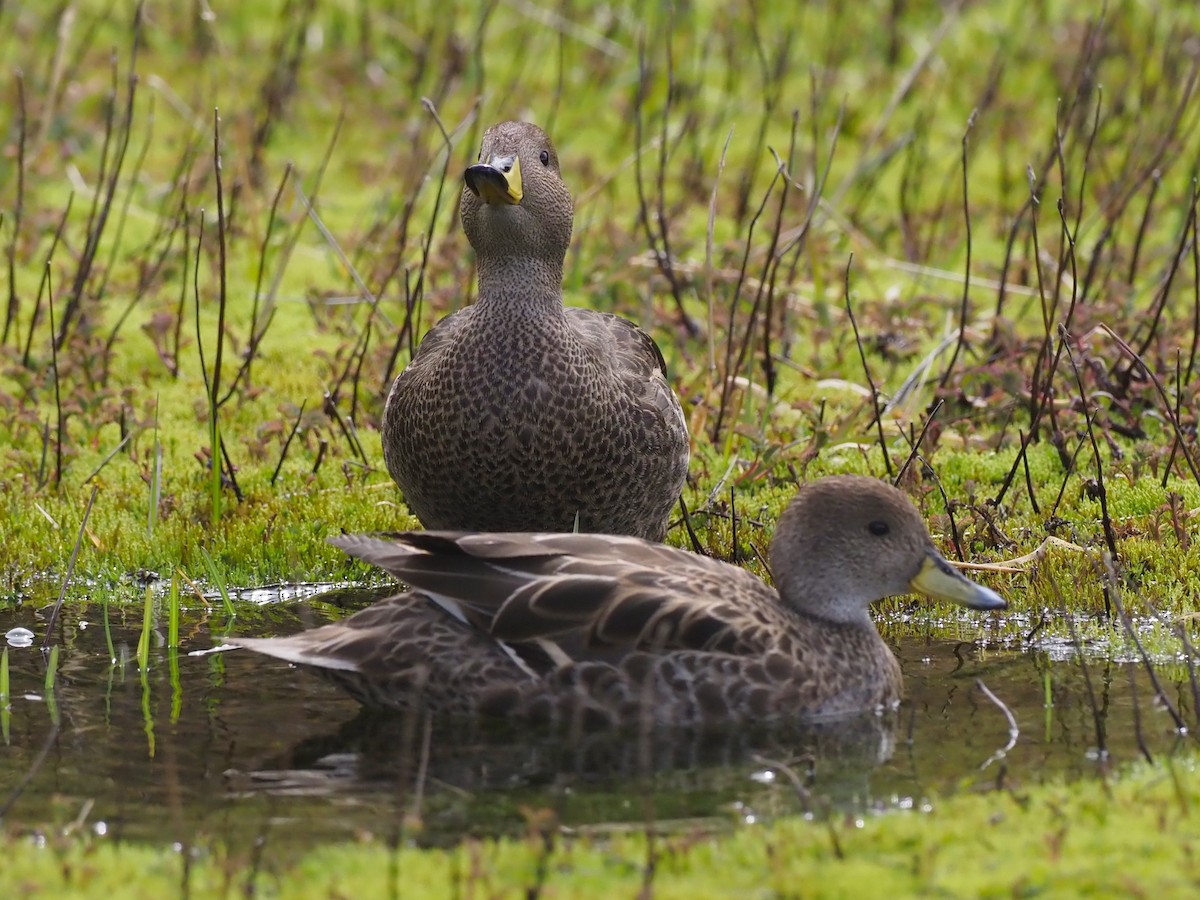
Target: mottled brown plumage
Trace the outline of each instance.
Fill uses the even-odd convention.
[[[341,621],[290,637],[235,640],[234,644],[321,670],[368,706],[403,709],[419,703],[438,711],[583,725],[639,723],[707,726],[837,715],[894,703],[903,692],[898,664],[871,621],[868,606],[878,598],[914,590],[983,610],[1005,607],[999,595],[957,574],[938,553],[916,509],[899,490],[872,478],[834,475],[803,486],[780,520],[770,551],[778,593],[746,570],[699,555],[635,538],[584,534],[477,534],[414,532],[382,538],[346,534],[330,542],[402,578],[414,588]]]
[[[573,205],[550,140],[541,129],[528,123],[506,122],[486,131],[478,164],[467,169],[460,207],[463,228],[477,255],[479,290],[476,303],[442,320],[427,335],[407,368],[396,378],[386,404],[383,425],[384,460],[413,512],[427,528],[488,531],[565,531],[578,530],[662,540],[688,470],[688,438],[681,407],[667,380],[664,360],[653,340],[633,324],[612,314],[562,305],[563,260],[571,237]]]

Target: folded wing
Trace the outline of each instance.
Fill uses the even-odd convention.
[[[537,642],[557,660],[611,659],[631,650],[697,650],[733,653],[752,653],[769,649],[771,628],[783,621],[774,592],[746,571],[699,555],[630,537],[574,534],[541,535],[416,532],[382,536],[347,535],[331,538],[332,544],[387,571],[423,593],[456,618],[506,643]],[[730,591],[731,580],[744,590]]]

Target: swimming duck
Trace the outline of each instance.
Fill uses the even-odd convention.
[[[416,532],[380,537],[343,534],[330,542],[406,581],[413,588],[337,622],[289,637],[235,640],[231,643],[321,671],[368,706],[406,710],[417,704],[448,713],[591,726],[645,722],[702,727],[834,716],[896,704],[902,693],[901,668],[870,619],[869,606],[879,598],[914,591],[984,611],[1006,608],[999,594],[958,574],[938,552],[917,510],[899,489],[863,476],[829,476],[803,485],[780,519],[769,551],[776,589],[739,567],[686,551],[632,537],[589,534],[499,534]]]
[[[667,381],[665,360],[652,338],[629,321],[609,313],[563,306],[563,265],[573,226],[573,200],[561,177],[557,152],[546,133],[526,122],[504,122],[486,131],[478,163],[466,169],[460,207],[463,230],[476,253],[479,289],[476,303],[441,320],[425,337],[407,368],[396,378],[386,402],[382,431],[384,458],[409,507],[426,528],[483,531],[587,531],[662,540],[687,474],[689,442],[681,405]]]

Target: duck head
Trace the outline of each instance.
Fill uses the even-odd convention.
[[[570,240],[573,221],[573,200],[561,177],[557,153],[547,133],[532,123],[509,121],[490,127],[484,135],[478,162],[465,170],[460,212],[464,231],[477,254],[481,271],[496,262],[517,259],[540,260],[560,269]]]
[[[952,567],[938,551],[918,511],[903,492],[877,479],[859,476],[831,476],[803,485],[779,521],[771,546],[771,563],[777,588],[783,601],[807,614],[837,622],[870,625],[869,605],[885,597],[912,592],[980,610],[1003,610],[1007,604],[995,591],[971,581]]]

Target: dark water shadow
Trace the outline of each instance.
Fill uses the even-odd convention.
[[[215,839],[283,859],[321,842],[372,835],[448,845],[466,836],[520,833],[547,814],[564,829],[593,830],[644,826],[720,830],[740,820],[834,810],[860,814],[923,805],[931,794],[1087,776],[1140,755],[1139,741],[1155,754],[1171,752],[1179,741],[1170,719],[1153,704],[1145,675],[1133,664],[1088,661],[1096,707],[1092,705],[1078,660],[1056,661],[1041,652],[981,651],[976,646],[931,638],[898,642],[909,697],[896,713],[795,729],[746,729],[726,734],[649,733],[587,735],[574,740],[516,729],[363,714],[355,703],[318,678],[274,660],[242,652],[195,657],[186,654],[219,643],[229,623],[194,611],[184,614],[178,651],[165,648],[165,623],[155,632],[145,675],[134,664],[142,607],[124,603],[109,610],[118,662],[111,665],[98,607],[64,612],[57,684],[49,696],[44,689],[45,656],[36,648],[9,648],[12,708],[0,716],[0,803],[13,799],[3,820],[10,829],[81,827],[118,838],[189,845]],[[304,602],[242,607],[234,626],[241,635],[287,633],[330,620],[378,595],[341,592]],[[26,607],[0,614],[0,634],[20,625],[42,635],[40,613]],[[1158,673],[1186,709],[1190,692],[1185,668]],[[1014,744],[1005,712],[978,687],[979,680],[1009,709],[1020,732]]]

